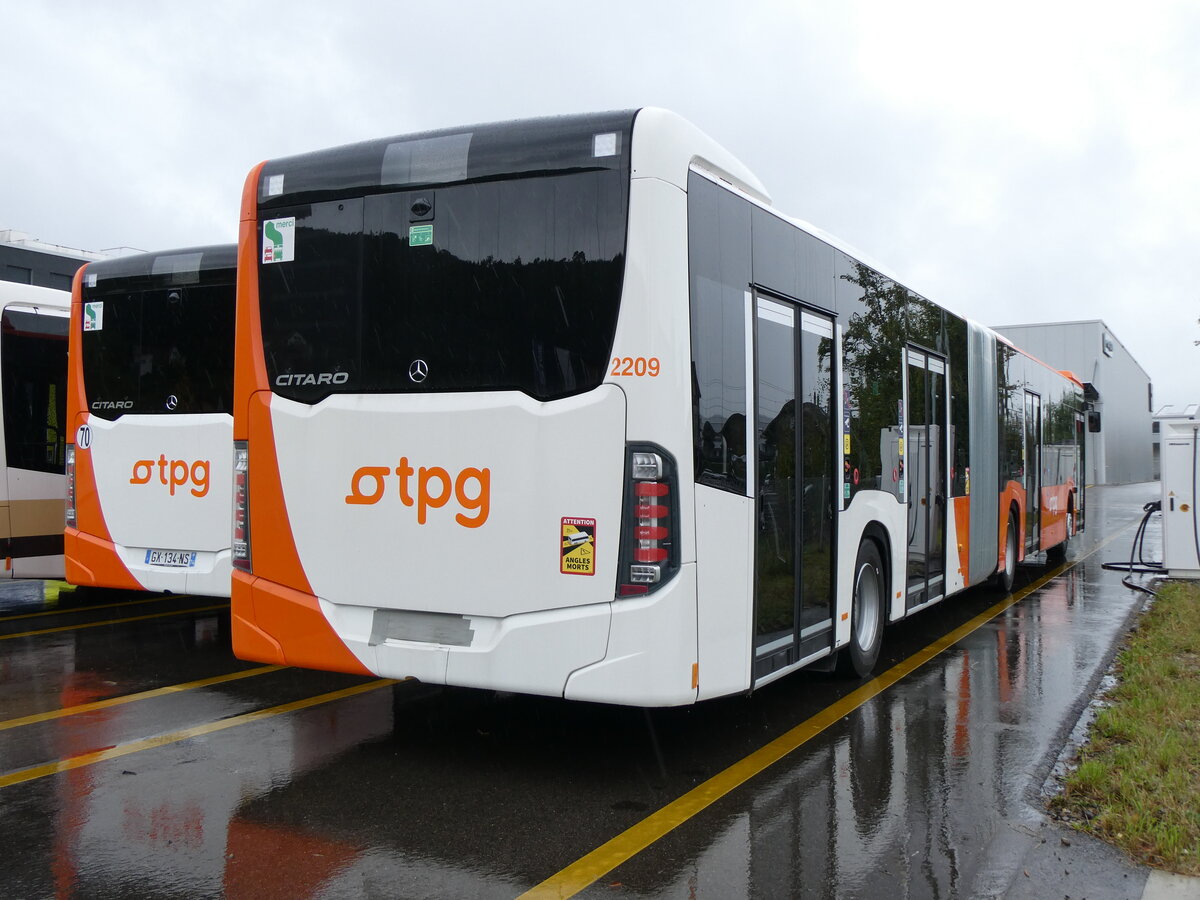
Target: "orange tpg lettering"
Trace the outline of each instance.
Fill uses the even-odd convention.
[[[379,466],[364,466],[357,469],[351,477],[350,492],[345,498],[345,503],[352,505],[372,505],[379,502],[386,494],[386,482],[393,472],[398,481],[397,492],[400,502],[407,507],[416,507],[417,523],[423,525],[428,522],[429,510],[443,508],[453,497],[462,511],[455,514],[455,521],[463,527],[476,528],[485,524],[490,512],[490,469],[469,467],[462,469],[453,479],[446,469],[438,466],[413,468],[407,457],[402,457],[394,470]]]
[[[167,460],[164,454],[160,454],[159,460],[138,460],[133,465],[130,484],[143,485],[155,480],[167,487],[171,496],[175,496],[176,488],[191,484],[190,493],[198,498],[207,495],[209,488],[210,460],[199,460],[189,463],[183,460]]]

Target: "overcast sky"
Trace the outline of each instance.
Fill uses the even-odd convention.
[[[31,2],[0,0],[0,73],[4,106],[0,134],[0,224],[44,241],[91,250],[123,246],[152,250],[235,240],[242,182],[250,168],[263,159],[406,132],[527,116],[654,105],[674,109],[715,138],[757,173],[780,210],[818,225],[867,253],[927,297],[986,324],[1103,319],[1154,380],[1156,404],[1200,402],[1200,127],[1200,7],[1192,0],[966,3],[961,0],[732,2],[650,0],[368,3],[344,0],[233,3]]]

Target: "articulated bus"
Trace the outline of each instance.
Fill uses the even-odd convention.
[[[423,132],[262,163],[249,174],[242,199],[235,368],[234,650],[243,659],[647,707],[682,704],[756,689],[803,665],[836,666],[863,677],[873,669],[884,626],[991,577],[1010,585],[1018,559],[1065,543],[1082,524],[1082,385],[907,289],[821,232],[776,212],[758,179],[720,146],[672,113],[646,109]]]
[[[134,255],[85,265],[76,276],[72,294],[68,402],[72,442],[67,447],[68,497],[65,542],[67,580],[76,585],[229,596],[231,564],[233,350],[237,251],[233,244]]]
[[[0,280],[0,390],[3,467],[3,478],[0,482],[0,541],[3,545],[4,566],[3,577],[62,578],[64,573],[62,528],[65,499],[65,449],[67,358],[67,331],[70,296],[69,292]]]

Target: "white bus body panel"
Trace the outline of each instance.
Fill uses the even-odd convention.
[[[27,533],[35,528],[38,533],[48,533],[65,526],[65,479],[63,475],[8,467],[7,472],[7,512],[10,527],[14,532],[21,531]],[[7,574],[14,578],[62,579],[64,575],[64,557],[60,554],[47,556],[13,557],[11,570]],[[52,509],[57,515],[57,521],[49,521]]]
[[[855,494],[847,508],[841,512],[838,524],[838,603],[835,626],[835,642],[839,646],[849,642],[852,616],[842,619],[842,613],[849,611],[852,602],[854,570],[861,537],[872,522],[876,522],[885,529],[890,543],[889,592],[885,606],[888,621],[897,621],[905,616],[904,588],[906,583],[907,544],[906,539],[906,506],[900,504],[893,493],[876,490],[860,490]]]
[[[598,702],[633,702],[646,706],[669,706],[695,702],[698,693],[692,685],[697,639],[695,626],[696,566],[683,565],[672,581],[655,593],[641,597],[624,598],[613,603],[611,633],[605,659],[572,675],[564,694],[565,698]]]
[[[472,639],[467,647],[397,639],[372,640],[377,610],[368,606],[332,603],[321,599],[321,610],[336,632],[362,664],[380,676],[400,679],[412,677],[429,684],[445,684],[526,693],[560,696],[572,671],[604,658],[609,635],[610,604],[516,614],[502,618],[479,616],[466,616]]]
[[[300,563],[335,633],[367,668],[386,677],[561,696],[570,673],[605,658],[616,579],[625,463],[625,397],[617,387],[605,385],[586,395],[543,403],[516,392],[394,395],[334,395],[312,407],[272,397],[271,412],[282,487]],[[425,524],[418,523],[416,469],[440,467],[454,480],[465,470],[488,471],[487,517],[475,528],[456,519],[479,520],[482,510],[461,507],[455,494],[441,507],[427,507]],[[595,519],[595,574],[562,573],[563,518]],[[458,642],[405,639],[403,625],[391,633],[385,623],[428,614],[458,622]],[[382,474],[383,490],[374,502],[348,503],[356,473],[368,465]],[[415,470],[408,483],[409,507],[399,495],[401,458]],[[359,476],[358,494],[374,497],[377,485],[374,474]],[[479,479],[471,478],[468,499],[478,499]]]
[[[754,596],[754,571],[755,501],[744,496],[697,484],[695,492],[698,594],[699,700],[745,691],[750,688],[754,603],[743,600]]]
[[[194,414],[173,416],[125,415],[112,422],[90,415],[91,447],[77,452],[90,453],[101,509],[116,553],[138,583],[147,590],[229,597],[231,576],[232,483],[232,417],[227,414]],[[197,551],[194,566],[172,567],[146,564],[148,550]],[[204,467],[207,463],[207,490],[204,486]]]
[[[333,395],[313,407],[272,396],[271,413],[281,482],[298,556],[315,596],[336,605],[435,612],[499,619],[509,616],[611,601],[614,595],[625,456],[625,399],[619,388],[604,386],[590,393],[543,404],[517,392],[392,395]],[[480,511],[465,508],[453,494],[441,508],[427,507],[425,524],[418,524],[418,507],[403,504],[397,470],[406,458],[413,469],[440,467],[454,480],[467,469],[489,470],[488,515],[477,528],[460,524],[455,517],[478,518]],[[595,519],[595,575],[562,574],[562,518]],[[348,503],[356,473],[366,466],[385,472],[382,491],[376,503]],[[359,493],[374,493],[374,476],[359,477]],[[477,478],[464,484],[467,498],[477,495]],[[410,499],[415,500],[417,475],[409,477]]]
[[[632,179],[649,178],[662,180],[685,190],[689,167],[694,162],[702,160],[704,167],[768,207],[771,202],[765,188],[755,174],[720,144],[686,120],[674,113],[660,108],[647,107],[639,111],[634,123],[631,152]],[[686,220],[683,224],[683,234],[686,235]]]

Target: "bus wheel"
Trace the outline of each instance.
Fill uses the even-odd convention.
[[[850,643],[841,650],[838,665],[840,674],[862,678],[871,674],[878,659],[883,629],[886,579],[879,549],[873,540],[868,539],[861,542],[855,565],[853,581],[853,607]]]
[[[1048,560],[1058,563],[1065,561],[1067,554],[1067,550],[1070,538],[1074,532],[1074,520],[1073,507],[1069,504],[1065,522],[1067,537],[1059,544],[1047,550],[1047,556]]]
[[[1005,542],[1005,558],[1003,568],[998,571],[995,577],[995,585],[1006,594],[1011,592],[1015,579],[1018,547],[1017,542],[1017,530],[1015,518],[1010,512],[1007,528]]]

